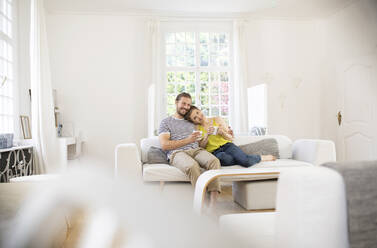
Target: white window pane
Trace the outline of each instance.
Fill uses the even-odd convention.
[[[221,98],[221,105],[226,106],[230,105],[229,104],[229,96],[227,95],[222,95]]]
[[[184,92],[185,92],[185,85],[181,83],[177,84],[177,92],[178,94]]]
[[[211,94],[218,94],[219,92],[219,83],[217,82],[211,82],[210,86],[211,84],[211,86],[210,90]]]
[[[200,43],[209,43],[209,33],[203,33],[202,31],[199,35]]]
[[[209,90],[208,83],[201,83],[201,87],[200,91],[201,89],[201,94],[208,94],[209,92]]]
[[[195,60],[194,56],[186,56],[186,66],[191,67],[195,66]]]
[[[213,43],[218,43],[219,41],[219,34],[217,33],[211,33],[210,36],[210,42]]]
[[[175,92],[175,85],[172,83],[168,83],[166,88],[166,92],[169,94],[174,94]]]
[[[169,55],[174,55],[176,54],[175,45],[173,44],[167,44],[166,47],[166,54]]]
[[[213,66],[218,66],[217,59],[219,58],[216,56],[210,56],[210,65]]]
[[[219,42],[225,44],[223,43],[228,43],[229,42],[228,39],[228,34],[224,33],[220,33],[222,34],[219,34]]]
[[[200,97],[200,105],[208,106],[209,102],[209,98],[208,95],[204,94],[201,94]]]
[[[170,105],[174,105],[175,103],[175,96],[173,95],[168,95],[167,100],[167,104]]]
[[[201,44],[200,47],[200,56],[208,56],[209,52],[208,45],[206,44]]]
[[[195,55],[195,46],[192,44],[186,44],[186,52],[185,50],[186,54],[186,55],[193,56]]]
[[[200,59],[200,66],[205,67],[207,67],[209,65],[209,61],[208,60],[209,56],[201,56]]]
[[[10,3],[6,2],[5,4],[6,12],[7,13],[5,13],[8,18],[11,19],[12,19],[12,7]]]
[[[188,72],[186,76],[186,81],[189,82],[195,82],[195,72]]]
[[[185,37],[185,33],[183,32],[178,32],[180,33],[176,33],[176,42],[184,43],[186,41]]]
[[[228,50],[228,45],[224,44],[221,44],[219,47],[219,54],[222,55],[228,55],[229,49]]]
[[[224,94],[229,94],[229,83],[227,82],[221,82],[221,87],[220,85],[221,89],[221,93]]]
[[[219,107],[217,106],[213,106],[211,107],[211,111],[210,115],[214,117],[215,116],[219,116]]]
[[[205,116],[209,116],[210,115],[209,111],[209,107],[207,106],[202,106],[201,109],[203,112]]]
[[[219,96],[217,95],[211,95],[211,102],[210,100],[211,105],[218,105],[219,103]]]
[[[175,33],[167,33],[166,36],[166,42],[169,43],[174,43],[175,41]]]
[[[210,75],[210,81],[213,82],[218,81],[218,73],[216,72],[211,72]]]
[[[229,110],[228,106],[222,106],[221,109],[221,116],[228,116],[229,114]]]
[[[186,42],[191,43],[195,43],[195,33],[191,32],[187,32],[186,35]]]
[[[200,81],[203,82],[208,82],[209,78],[208,72],[201,72],[200,75]]]
[[[185,73],[181,71],[180,72],[176,72],[176,82],[185,82]]]
[[[195,93],[195,85],[194,83],[190,83],[186,85],[186,92],[190,94],[190,95],[194,95]]]
[[[211,55],[215,55],[215,56],[219,54],[219,46],[216,44],[211,44],[210,47],[210,51]]]
[[[185,45],[183,44],[176,44],[176,55],[184,55]]]
[[[167,56],[167,66],[176,66],[176,56]]]
[[[167,81],[170,82],[175,82],[175,73],[173,72],[167,72]]]

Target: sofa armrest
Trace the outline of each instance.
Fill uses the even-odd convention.
[[[124,144],[120,144],[116,146],[115,153],[115,177],[117,177],[122,174],[125,175],[133,177],[141,177],[142,173],[142,163],[140,158],[140,154],[137,145],[133,143],[128,143]]]
[[[334,142],[330,140],[308,139],[299,139],[294,142],[292,150],[293,150],[293,159],[310,163],[314,165],[319,165],[326,162],[332,162],[336,161],[336,153],[335,146]]]

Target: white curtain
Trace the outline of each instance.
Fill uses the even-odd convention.
[[[59,143],[56,132],[54,117],[54,106],[53,101],[49,60],[46,32],[45,19],[45,12],[43,4],[43,0],[31,0],[31,18],[30,41],[30,59],[32,103],[32,136],[35,149],[35,156],[34,163],[37,174],[48,173],[56,173],[62,169],[62,162]]]
[[[153,19],[148,22],[149,33],[150,37],[151,47],[151,67],[152,71],[150,80],[151,84],[148,91],[148,136],[150,137],[156,134],[156,130],[158,130],[160,122],[163,118],[164,100],[164,88],[161,71],[161,42],[160,21],[157,19]]]
[[[240,134],[246,134],[248,131],[248,127],[247,120],[248,122],[247,103],[247,82],[248,78],[247,57],[247,41],[246,32],[245,28],[246,22],[245,20],[236,20],[233,22],[234,54],[234,81],[232,93],[232,99],[231,124],[233,129],[235,133]]]

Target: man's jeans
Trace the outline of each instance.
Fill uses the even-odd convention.
[[[259,155],[248,155],[243,152],[240,148],[231,142],[229,142],[219,148],[212,153],[220,160],[221,166],[240,165],[244,167],[249,167],[261,161],[261,156]]]

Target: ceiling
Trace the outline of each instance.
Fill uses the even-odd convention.
[[[45,0],[45,6],[48,12],[122,12],[163,15],[201,16],[205,17],[210,16],[233,16],[242,15],[262,17],[302,17],[313,18],[326,16],[346,6],[351,2],[356,0],[63,0]]]

